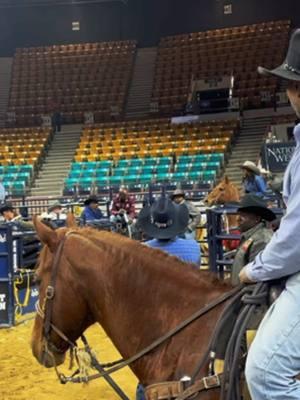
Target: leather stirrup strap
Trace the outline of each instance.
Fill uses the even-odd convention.
[[[193,385],[185,389],[181,381],[171,381],[163,382],[151,385],[146,387],[145,390],[146,400],[169,400],[173,399],[180,400],[185,400],[198,393],[207,390],[218,388],[221,387],[222,375],[214,375],[212,376],[208,376],[196,381]]]

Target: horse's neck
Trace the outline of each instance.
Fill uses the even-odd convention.
[[[153,253],[152,261],[157,257],[162,259],[161,268],[151,267],[151,262],[146,263],[141,256],[124,254],[115,254],[119,251],[116,247],[103,253],[94,247],[88,251],[88,256],[85,262],[86,279],[82,273],[88,292],[88,304],[95,321],[99,322],[124,358],[130,357],[176,326],[211,299],[217,297],[220,293],[220,289],[216,289],[212,284],[210,288],[194,275],[187,264],[187,274],[177,266],[174,258],[164,258],[159,254]],[[177,361],[183,350],[183,342],[177,348],[170,350],[167,344],[136,363],[132,367],[139,379],[148,383],[159,376],[168,379],[173,377]],[[194,347],[192,341],[188,339],[189,343],[189,351],[194,358],[201,346],[205,346],[205,339],[199,346],[199,339]],[[177,269],[173,272],[172,268],[164,268],[163,262],[173,263]],[[160,369],[159,365],[166,360],[170,360],[170,364]],[[186,360],[180,364],[185,372],[187,368]],[[143,248],[134,247],[136,253],[143,252]],[[195,333],[193,340],[198,337]],[[208,332],[208,338],[212,332]],[[194,366],[194,362],[188,364]]]
[[[236,215],[231,214],[227,214],[226,217],[227,219],[226,226],[227,224],[226,229],[228,226],[228,229],[232,229],[237,227],[238,226],[237,217]]]

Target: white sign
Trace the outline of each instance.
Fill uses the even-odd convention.
[[[1,235],[0,233],[0,243],[5,243],[6,241],[6,235],[5,234]]]
[[[6,294],[0,294],[0,311],[2,311],[6,310]]]
[[[228,5],[224,5],[224,14],[227,15],[233,14],[232,13],[232,4],[226,4]]]

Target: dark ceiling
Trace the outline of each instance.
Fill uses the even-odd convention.
[[[0,8],[14,8],[27,7],[25,8],[32,7],[52,6],[69,5],[92,4],[102,3],[117,2],[127,4],[129,0],[0,0]]]

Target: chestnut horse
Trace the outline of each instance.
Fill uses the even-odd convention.
[[[44,244],[36,273],[39,286],[39,301],[42,308],[51,277],[53,262],[56,267],[55,292],[52,302],[51,322],[71,341],[75,342],[88,327],[97,322],[101,325],[124,359],[129,358],[168,332],[194,313],[212,301],[229,292],[232,288],[229,284],[219,281],[209,272],[200,271],[194,266],[182,262],[177,258],[117,234],[88,228],[76,229],[61,228],[55,231],[46,226],[36,219],[35,225],[38,236]],[[137,377],[145,386],[164,381],[178,380],[185,375],[192,375],[198,362],[206,352],[217,321],[227,301],[223,305],[219,305],[213,309],[155,350],[133,363],[130,367]],[[32,336],[32,352],[39,363],[49,368],[63,363],[69,344],[51,329],[50,335],[52,356],[48,352],[45,346],[43,315],[36,315]],[[203,400],[215,400],[219,398],[220,389],[214,389],[199,393],[196,398]],[[207,371],[205,366],[198,377],[207,376]],[[64,241],[63,247],[59,244]]]
[[[223,205],[227,203],[234,202],[239,202],[240,198],[240,194],[238,189],[237,186],[232,183],[226,175],[223,180],[211,191],[205,199],[204,201],[208,206],[219,205]]]
[[[204,200],[204,201],[208,206],[219,205],[223,205],[227,203],[238,202],[240,201],[240,194],[237,186],[232,183],[226,175],[223,180],[212,190]],[[224,227],[227,233],[238,234],[240,233],[236,228],[238,224],[237,221],[237,216],[235,215],[226,214],[224,218]],[[237,248],[239,244],[239,240],[224,240],[223,244],[226,250],[233,250]]]

